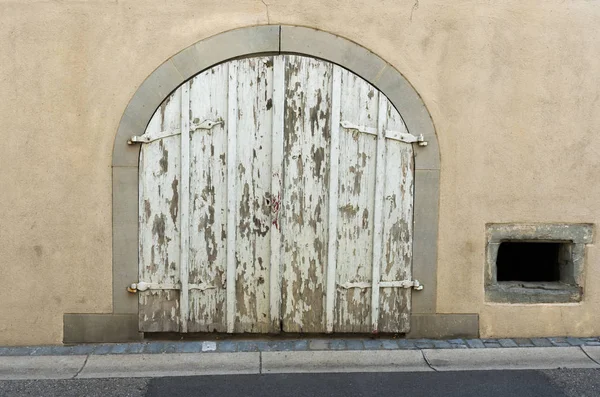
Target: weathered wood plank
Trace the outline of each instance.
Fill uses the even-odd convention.
[[[180,162],[180,136],[170,136],[141,146],[139,174],[139,232],[140,236],[139,255],[139,280],[154,283],[180,284],[180,228],[179,194]],[[158,290],[139,292],[139,320],[140,330],[144,332],[179,331],[179,290]],[[153,116],[147,128],[147,132],[156,132],[180,128],[181,92],[177,91],[166,99]]]
[[[227,138],[228,142],[227,147],[227,265],[226,269],[227,291],[227,333],[233,333],[235,328],[236,308],[236,269],[237,265],[236,254],[236,239],[237,235],[236,231],[237,197],[236,173],[237,151],[237,125],[238,109],[237,92],[238,76],[237,72],[238,62],[230,62],[228,65],[228,103],[227,126]]]
[[[189,332],[226,332],[225,297],[227,248],[226,243],[227,173],[227,123],[223,122],[208,130],[196,130],[190,134],[190,228],[191,232],[190,245],[189,283],[194,284],[206,284],[214,287],[203,291],[190,289],[190,320],[188,326]],[[227,119],[228,109],[228,64],[223,64],[208,70],[190,80],[190,118],[193,125],[206,120],[221,121]]]
[[[180,167],[181,171],[180,186],[180,217],[181,221],[180,240],[181,245],[180,262],[180,282],[181,286],[180,295],[180,332],[188,333],[189,306],[189,291],[188,287],[189,281],[189,221],[190,213],[189,209],[190,195],[190,178],[189,174],[190,164],[190,154],[189,147],[190,141],[189,118],[189,82],[185,82],[179,89],[181,93],[181,109],[180,113],[181,121],[180,123],[181,127],[180,142],[181,154]]]
[[[326,333],[332,333],[334,329],[334,321],[336,298],[336,281],[338,246],[337,230],[338,218],[338,189],[340,168],[339,167],[340,145],[340,125],[342,78],[342,68],[334,66],[333,71],[331,97],[331,122],[330,145],[329,200],[328,229],[328,251],[326,285]]]
[[[276,333],[281,331],[280,323],[281,313],[281,247],[282,243],[280,213],[283,186],[284,136],[285,72],[285,56],[274,56],[273,77],[273,89],[272,102],[273,106],[272,137],[271,151],[272,149],[271,182],[271,240],[270,275],[269,280],[270,294],[271,332]]]
[[[327,233],[329,165],[330,115],[332,65],[315,59],[296,56],[287,56],[286,69],[286,88],[284,167],[285,167],[282,224],[283,247],[282,258],[283,267],[282,292],[282,318],[283,330],[287,332],[325,332],[324,290],[327,255]]]
[[[371,327],[373,332],[379,332],[380,294],[381,269],[382,265],[383,228],[383,202],[385,191],[386,149],[385,128],[387,121],[386,103],[382,94],[379,98],[377,139],[376,158],[374,211],[373,246],[372,278],[371,319]]]
[[[236,282],[235,286],[236,314],[235,332],[265,333],[270,331],[269,282],[271,253],[270,249],[271,211],[271,186],[272,180],[271,165],[273,70],[273,57],[260,57],[234,61],[237,65],[237,116],[236,124],[237,142],[235,166],[235,234]]]
[[[385,192],[383,242],[383,265],[381,269],[381,281],[407,280],[412,278],[412,250],[413,232],[414,168],[413,145],[386,139],[387,160],[385,168]],[[380,288],[379,332],[408,332],[410,324],[410,308],[411,290],[400,288]],[[386,129],[403,132],[407,132],[406,127],[399,114],[387,99],[382,95],[387,111],[387,122]]]
[[[337,283],[341,285],[348,282],[371,282],[372,278],[374,220],[377,140],[376,136],[342,128],[340,138],[340,173],[338,206],[340,214],[337,226],[338,246],[338,260]],[[340,120],[377,129],[378,107],[378,94],[375,88],[359,77],[342,68],[342,105]],[[371,295],[370,290],[357,288],[346,289],[338,287],[337,296],[335,332],[371,332]]]

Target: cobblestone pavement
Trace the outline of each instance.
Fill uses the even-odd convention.
[[[184,341],[152,341],[136,343],[96,344],[84,344],[68,346],[36,346],[14,347],[0,347],[0,356],[25,356],[66,355],[143,354],[218,352],[257,352],[280,351],[375,350],[451,349],[480,349],[522,347],[557,347],[580,346],[600,346],[600,337],[579,338],[569,337],[551,337],[549,338],[487,339],[455,339],[445,340],[423,339],[360,339],[356,338],[338,339],[259,340]]]

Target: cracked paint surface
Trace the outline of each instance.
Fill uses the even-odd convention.
[[[204,284],[215,288],[189,290],[188,332],[227,332],[227,298],[235,299],[234,332],[263,333],[291,332],[308,333],[325,332],[325,302],[329,236],[330,164],[332,112],[339,112],[340,119],[373,128],[383,125],[386,129],[407,132],[399,114],[375,88],[356,75],[328,62],[302,56],[282,55],[235,60],[214,67],[189,80],[189,114],[182,115],[197,124],[206,120],[224,121],[211,129],[190,131],[189,192],[181,192],[180,134],[142,145],[140,175],[140,281],[175,285],[177,289],[140,292],[140,329],[147,332],[179,331],[180,216],[189,216],[189,285]],[[334,332],[371,332],[371,288],[340,288],[346,282],[372,282],[377,136],[339,128],[338,195],[336,229]],[[412,260],[413,155],[411,145],[386,139],[385,185],[383,203],[381,281],[410,280]],[[381,287],[379,332],[407,332],[409,326],[410,290]],[[181,93],[178,89],[158,108],[146,132],[156,132],[180,128],[182,114]],[[235,233],[235,273],[227,275],[227,235]],[[282,66],[283,103],[274,103],[275,62]],[[227,230],[228,188],[235,190],[235,228]],[[340,84],[340,109],[332,109],[333,84]],[[189,195],[189,213],[181,215],[179,201],[182,194]],[[283,126],[283,142],[274,139],[273,130],[279,120]],[[236,141],[236,158],[228,159],[228,139]],[[230,71],[237,74],[234,93],[230,95]],[[227,276],[235,278],[235,290],[228,295]],[[271,317],[274,302],[278,302],[279,322]],[[234,181],[228,180],[228,165],[234,161]],[[236,107],[234,124],[227,121],[231,106]],[[334,82],[335,68],[340,69],[341,80]],[[280,294],[279,299],[272,299],[272,293]],[[272,240],[274,231],[281,236]],[[270,272],[277,265],[278,273]]]

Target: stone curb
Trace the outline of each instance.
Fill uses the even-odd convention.
[[[596,363],[600,365],[600,346],[581,346],[581,348],[585,353],[588,357]]]
[[[72,378],[82,369],[86,362],[87,356],[43,356],[39,357],[21,356],[16,357],[0,357],[0,380],[48,379],[67,379]]]
[[[346,372],[407,372],[432,371],[420,351],[405,351],[398,350],[394,351],[316,351],[294,352],[262,352],[262,364],[261,373],[315,373]]]
[[[242,374],[295,373],[442,371],[480,370],[576,368],[600,368],[600,364],[589,357],[600,356],[600,349],[583,347],[541,348],[460,349],[436,349],[381,351],[376,350],[360,351],[305,351],[271,352],[221,353],[211,354],[197,353],[147,354],[123,355],[118,354],[78,356],[12,356],[0,357],[0,380],[35,379],[59,379],[180,376]]]
[[[260,353],[228,353],[208,355],[199,353],[176,353],[172,354],[151,355],[147,354],[119,356],[115,355],[91,356],[76,378],[102,378],[135,377],[188,376],[209,375],[246,374],[256,374],[260,372]]]
[[[438,371],[490,370],[497,370],[542,369],[573,368],[600,368],[598,364],[590,359],[580,347],[562,347],[552,348],[534,347],[532,348],[505,348],[493,349],[445,350],[423,350],[423,354],[428,363]]]

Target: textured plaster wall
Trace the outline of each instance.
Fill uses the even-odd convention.
[[[438,271],[438,311],[446,313],[480,313],[482,336],[585,335],[600,333],[600,258],[594,246],[588,248],[585,300],[580,304],[530,306],[485,304],[483,283],[486,222],[598,222],[600,218],[600,141],[594,138],[600,126],[599,98],[600,62],[600,4],[592,1],[510,0],[499,3],[486,1],[364,0],[345,1],[291,0],[107,1],[0,1],[0,133],[2,138],[0,169],[0,344],[61,343],[63,312],[98,313],[111,311],[111,160],[113,141],[121,115],[135,90],[152,71],[172,55],[203,38],[238,27],[271,23],[309,26],[338,34],[365,46],[395,66],[414,85],[432,114],[439,138],[442,162]]]

